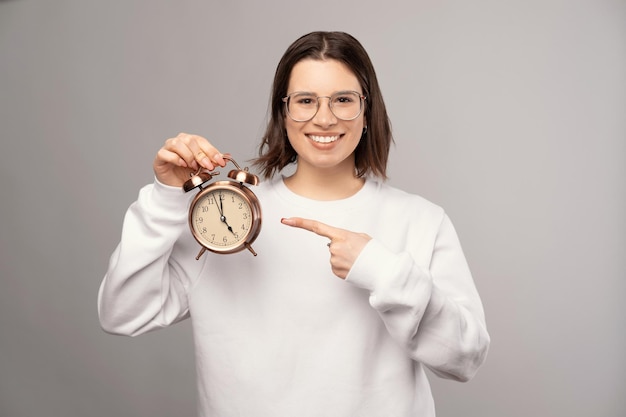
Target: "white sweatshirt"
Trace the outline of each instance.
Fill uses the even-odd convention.
[[[279,177],[253,188],[262,203],[263,223],[261,233],[252,246],[258,254],[257,258],[247,251],[223,256],[206,251],[199,261],[194,259],[201,248],[188,230],[188,207],[193,194],[156,182],[143,188],[125,217],[121,241],[114,253],[99,292],[98,307],[101,324],[106,332],[132,336],[168,326],[190,316],[194,333],[200,417],[318,417],[430,417],[435,415],[433,398],[423,367],[427,367],[441,377],[464,381],[471,378],[485,359],[490,340],[485,325],[483,309],[455,231],[444,210],[424,199],[369,179],[356,195],[339,201],[315,201],[293,194]],[[347,230],[366,233],[373,237],[362,252],[344,281],[331,272],[327,239],[307,231],[283,225],[279,219],[294,216],[313,219]]]

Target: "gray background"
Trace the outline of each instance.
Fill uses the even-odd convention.
[[[100,330],[96,313],[96,292],[119,236],[123,214],[141,186],[152,180],[151,161],[164,140],[182,131],[205,134],[223,151],[232,152],[240,162],[253,156],[265,122],[270,85],[276,63],[290,42],[310,30],[347,30],[362,41],[376,66],[397,138],[391,157],[391,184],[419,194],[445,207],[456,225],[484,302],[493,341],[488,360],[475,379],[465,385],[432,378],[439,416],[626,416],[625,308],[626,200],[626,2],[613,0],[447,1],[164,1],[0,0],[0,279],[0,417],[194,416],[195,380],[190,328],[188,322],[134,339],[107,335]]]

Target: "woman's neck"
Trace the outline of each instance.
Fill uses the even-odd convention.
[[[317,169],[309,167],[305,165],[298,165],[294,174],[284,180],[286,186],[293,192],[301,196],[315,200],[328,201],[343,199],[347,198],[357,193],[363,186],[365,182],[364,178],[358,178],[354,168],[338,167],[330,169]]]

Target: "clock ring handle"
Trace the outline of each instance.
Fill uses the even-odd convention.
[[[244,183],[254,185],[258,185],[260,181],[258,177],[248,171],[248,167],[241,168],[233,158],[230,154],[225,154],[221,156],[226,160],[227,160],[233,163],[238,170],[232,170],[228,173],[228,177],[240,183]]]
[[[221,174],[219,171],[215,171],[207,172],[202,166],[194,173],[190,173],[190,179],[183,184],[183,188],[185,192],[187,192],[197,187],[201,188],[203,184],[210,180],[214,176]]]

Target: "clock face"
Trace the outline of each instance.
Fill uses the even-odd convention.
[[[240,250],[247,237],[254,228],[255,213],[246,194],[239,189],[232,187],[224,187],[208,188],[198,196],[190,213],[190,224],[197,240],[204,246],[213,251],[227,253]]]

